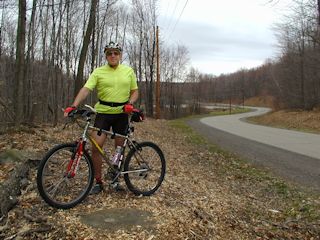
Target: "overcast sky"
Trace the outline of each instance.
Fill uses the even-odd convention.
[[[160,0],[159,13],[160,11],[159,24],[161,38],[168,44],[182,44],[188,47],[191,65],[203,73],[210,73],[216,75],[223,73],[230,73],[238,70],[241,68],[250,68],[258,66],[264,63],[267,58],[272,58],[276,57],[278,50],[276,46],[277,42],[276,38],[272,29],[274,23],[279,22],[286,9],[288,12],[288,4],[291,0],[273,0],[274,3],[269,3],[270,0],[164,0]]]

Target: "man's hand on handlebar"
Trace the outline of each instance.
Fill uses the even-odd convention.
[[[71,107],[67,107],[64,111],[64,117],[68,117],[70,113],[71,113],[77,109],[75,106],[69,106]]]
[[[132,104],[128,103],[124,105],[123,110],[125,113],[130,114],[133,112],[133,108],[134,109]]]

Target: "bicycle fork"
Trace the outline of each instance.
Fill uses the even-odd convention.
[[[73,178],[76,174],[79,166],[80,159],[82,158],[85,147],[86,141],[87,140],[86,135],[87,132],[90,124],[90,120],[89,122],[88,120],[83,133],[82,136],[78,142],[77,140],[77,145],[76,149],[72,155],[72,156],[67,166],[67,171],[65,175],[66,176],[69,178]]]
[[[81,139],[77,142],[77,146],[73,154],[72,155],[70,160],[67,166],[67,170],[65,176],[69,177],[67,178],[72,178],[75,176],[79,166],[80,159],[82,158],[84,146],[85,145],[85,141],[82,139]]]

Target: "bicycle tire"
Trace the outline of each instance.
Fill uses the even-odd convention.
[[[67,165],[70,161],[71,157],[77,150],[77,143],[65,143],[56,146],[49,150],[40,163],[37,172],[37,187],[41,197],[43,198],[46,203],[55,208],[64,209],[68,209],[75,206],[85,199],[85,198],[89,193],[92,187],[94,179],[94,175],[93,164],[91,158],[85,150],[80,160],[79,167],[75,176],[73,177],[69,177],[65,176]],[[71,198],[66,195],[69,194],[75,193],[75,196],[71,197]],[[62,194],[61,196],[53,196],[57,194],[55,193]],[[49,185],[51,178],[53,186]],[[60,190],[60,187],[65,189]],[[85,173],[84,177],[81,176]]]
[[[161,149],[155,144],[151,142],[142,142],[136,144],[136,148],[130,149],[125,160],[124,167],[124,171],[131,171],[131,173],[124,173],[124,179],[127,186],[130,191],[137,195],[149,196],[156,192],[162,183],[163,182],[166,170],[166,164],[164,155]],[[158,167],[159,172],[155,175],[155,167]],[[133,172],[137,170],[147,170],[144,172]],[[151,182],[151,187],[148,186],[149,179]]]

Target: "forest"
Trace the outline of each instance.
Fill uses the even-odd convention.
[[[156,29],[158,25],[158,0],[133,0],[129,1],[113,0],[18,0],[1,0],[0,5],[1,18],[0,23],[0,127],[24,123],[48,123],[56,125],[62,117],[61,109],[69,105],[94,68],[105,64],[103,48],[109,40],[120,42],[124,50],[123,62],[133,67],[137,76],[140,94],[138,106],[143,108],[148,116],[154,116],[155,108],[155,93],[157,65],[156,60]],[[263,65],[252,69],[240,69],[235,73],[216,76],[202,73],[189,65],[188,49],[182,45],[168,45],[163,40],[164,36],[160,36],[159,42],[160,52],[160,105],[163,118],[173,118],[188,114],[199,113],[201,103],[223,102],[242,103],[247,99],[259,96],[271,96],[274,100],[274,109],[296,109],[311,110],[320,107],[320,0],[293,0],[288,15],[273,28],[278,40],[279,55],[274,59],[267,59]],[[96,100],[93,93],[87,103],[93,104]]]

